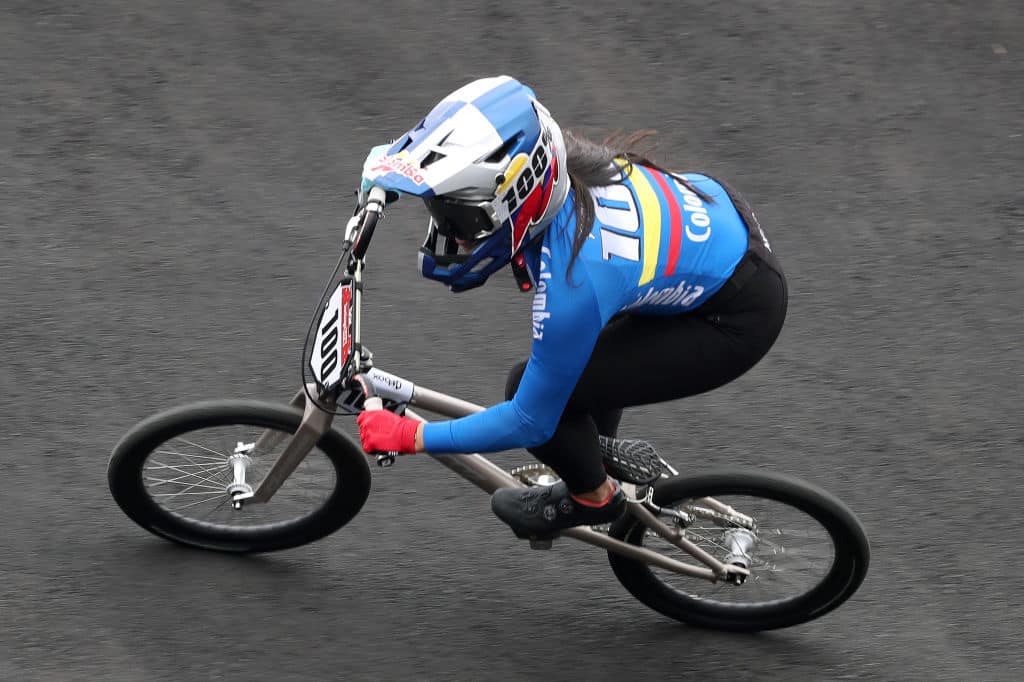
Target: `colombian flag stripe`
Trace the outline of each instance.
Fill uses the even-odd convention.
[[[668,206],[671,228],[669,249],[666,266],[663,276],[669,276],[674,273],[678,260],[681,240],[682,222],[680,208],[663,174],[653,171],[652,175],[660,188]]]
[[[640,203],[643,228],[643,247],[641,276],[637,286],[643,286],[653,280],[657,270],[661,231],[661,207],[659,199],[646,170],[639,166],[634,166],[634,171],[630,174],[629,179],[635,190]]]
[[[524,153],[520,153],[513,159],[504,174],[506,179],[496,190],[495,196],[501,197],[516,180],[520,172],[527,162],[528,155]]]

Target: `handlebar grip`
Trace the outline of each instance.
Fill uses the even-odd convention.
[[[360,232],[353,250],[353,257],[355,261],[361,260],[365,255],[373,235],[374,230],[382,214],[388,193],[383,189],[375,186],[370,191],[367,201],[364,218],[364,224]]]
[[[383,409],[383,400],[375,392],[372,383],[363,374],[357,374],[352,377],[353,382],[358,383],[365,396],[363,405],[365,411],[375,411]],[[394,451],[389,452],[383,452],[371,453],[376,455],[376,462],[379,467],[390,467],[401,453]]]
[[[377,397],[373,384],[365,374],[359,373],[351,376],[351,383],[357,385],[362,392],[365,398],[364,405],[368,409],[382,409],[382,400],[378,399],[377,407],[372,408],[368,407],[368,402],[372,399]]]
[[[353,263],[362,260],[367,250],[376,225],[379,219],[380,213],[368,210],[363,218],[364,224],[360,231],[352,252]]]

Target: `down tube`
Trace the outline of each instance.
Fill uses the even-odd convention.
[[[437,455],[426,453],[441,464],[473,483],[488,493],[492,493],[502,487],[522,487],[523,484],[486,458],[478,454],[450,455]],[[432,412],[454,418],[468,415],[483,411],[484,407],[438,392],[416,386],[410,403]],[[408,409],[405,413],[410,417],[426,421],[425,419]]]

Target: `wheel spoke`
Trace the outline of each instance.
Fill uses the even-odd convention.
[[[252,434],[236,427],[213,427],[176,436],[154,449],[143,468],[144,483],[151,498],[169,512],[182,517],[184,523],[193,522],[228,529],[256,529],[306,517],[324,505],[336,485],[336,476],[329,460],[321,454],[311,453],[266,504],[248,504],[241,510],[234,509],[227,489],[234,475],[229,464],[230,454],[225,454],[221,444],[252,441]],[[259,459],[251,458],[247,468],[246,481],[260,481]],[[266,427],[243,427],[247,429],[264,431]]]
[[[214,483],[218,483],[223,481],[218,481],[211,478],[202,476],[201,474],[215,474],[220,471],[217,469],[205,469],[198,473],[183,470],[175,466],[167,465],[163,465],[155,467],[147,468],[147,472],[157,469],[169,469],[184,474],[176,479],[159,479],[151,476],[150,480],[156,481],[160,483],[180,483],[183,479],[191,477],[203,482]]]
[[[264,552],[298,546],[321,538],[347,523],[362,508],[370,488],[370,474],[365,455],[354,441],[330,431],[313,441],[306,455],[268,496],[261,490],[281,448],[276,446],[302,426],[303,412],[292,406],[247,400],[212,400],[173,408],[142,421],[121,438],[110,457],[107,474],[111,495],[123,511],[142,528],[164,539],[209,550],[231,552]],[[265,443],[258,453],[254,447],[236,447],[240,444]]]
[[[191,463],[185,464],[178,464],[172,465],[154,461],[148,464],[148,469],[173,468],[179,470],[183,470],[195,467],[202,467],[212,471],[214,471],[227,465],[221,461],[219,465],[215,466],[208,463],[199,463],[195,464]],[[181,453],[172,453],[182,457]],[[161,451],[162,453],[166,451]]]
[[[213,514],[223,509],[229,500],[229,497],[225,495],[221,502],[214,507],[209,510],[204,516],[205,519],[209,519]]]
[[[695,529],[691,527],[686,529],[688,538],[700,544],[703,543],[723,552],[728,552],[728,548],[718,542],[709,534],[707,530],[701,529]],[[714,532],[720,532],[720,529],[716,529]]]
[[[221,470],[206,469],[201,473],[208,474],[214,474],[217,478],[200,475],[194,472],[184,471],[182,476],[172,479],[162,479],[148,474],[146,479],[148,483],[152,483],[151,488],[155,488],[164,485],[172,484],[182,486],[182,489],[170,494],[182,494],[197,488],[211,489],[222,493],[226,491],[228,481]],[[164,466],[156,468],[168,468],[172,470],[178,470],[172,466]]]
[[[684,594],[697,598],[734,605],[751,605],[776,602],[804,594],[825,577],[834,556],[831,538],[813,518],[797,509],[772,500],[743,496],[734,500],[716,494],[717,498],[735,509],[741,509],[755,521],[757,541],[749,551],[751,576],[740,587],[720,582],[711,584],[655,569],[662,580]],[[702,524],[684,527],[686,537],[721,561],[733,551],[727,534],[731,529],[723,526]],[[670,553],[677,548],[659,538],[657,550]],[[696,501],[687,501],[675,506],[682,510],[693,509]]]
[[[186,457],[192,459],[203,459],[222,463],[226,464],[229,456],[223,455],[216,457],[205,455],[201,455],[193,453],[186,453],[169,450],[158,450],[153,452],[156,454],[163,454],[182,457]]]
[[[152,493],[151,496],[155,498],[160,497],[176,497],[186,495],[204,495],[208,496],[224,494],[226,493],[222,489],[214,492],[206,492],[202,491],[196,492],[190,492],[182,491],[170,493]]]
[[[179,506],[168,510],[176,513],[180,513],[182,511],[202,504],[206,504],[214,500],[211,496],[203,499],[197,500],[185,505]],[[226,492],[223,495],[226,501],[227,497]]]
[[[217,451],[194,442],[180,437],[178,439],[193,447],[206,451],[212,454],[217,455],[226,461],[229,456]]]
[[[634,596],[654,610],[685,623],[720,630],[750,632],[788,627],[818,618],[844,602],[861,586],[871,554],[860,522],[841,502],[810,484],[787,476],[755,471],[729,471],[666,479],[654,487],[653,500],[661,520],[718,561],[732,563],[749,570],[745,577],[732,573],[727,580],[711,580],[683,574],[609,551],[609,559],[617,578]],[[609,536],[691,565],[697,560],[691,553],[650,530],[639,513],[630,507],[630,514],[611,525]],[[699,504],[710,497],[721,504],[718,509],[730,508],[742,511],[743,518],[723,515]]]
[[[224,486],[204,485],[201,483],[186,484],[188,485],[183,489],[175,492],[166,494],[179,494],[195,488],[202,488],[216,490],[223,492],[225,488]],[[153,488],[167,484],[175,484],[182,485],[179,479],[165,480],[148,478],[147,482],[154,483],[149,487]]]

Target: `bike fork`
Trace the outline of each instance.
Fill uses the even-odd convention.
[[[314,401],[305,399],[306,391],[316,391],[315,386],[310,384],[299,390],[291,402],[292,405],[304,405],[304,413],[301,423],[281,454],[255,490],[245,482],[245,471],[250,462],[248,455],[253,452],[267,453],[288,436],[284,433],[268,430],[263,432],[254,444],[246,445],[244,453],[238,450],[244,447],[241,443],[229,460],[236,478],[228,488],[235,509],[240,509],[244,503],[266,503],[311,451],[319,440],[330,428],[334,415],[320,409]]]

